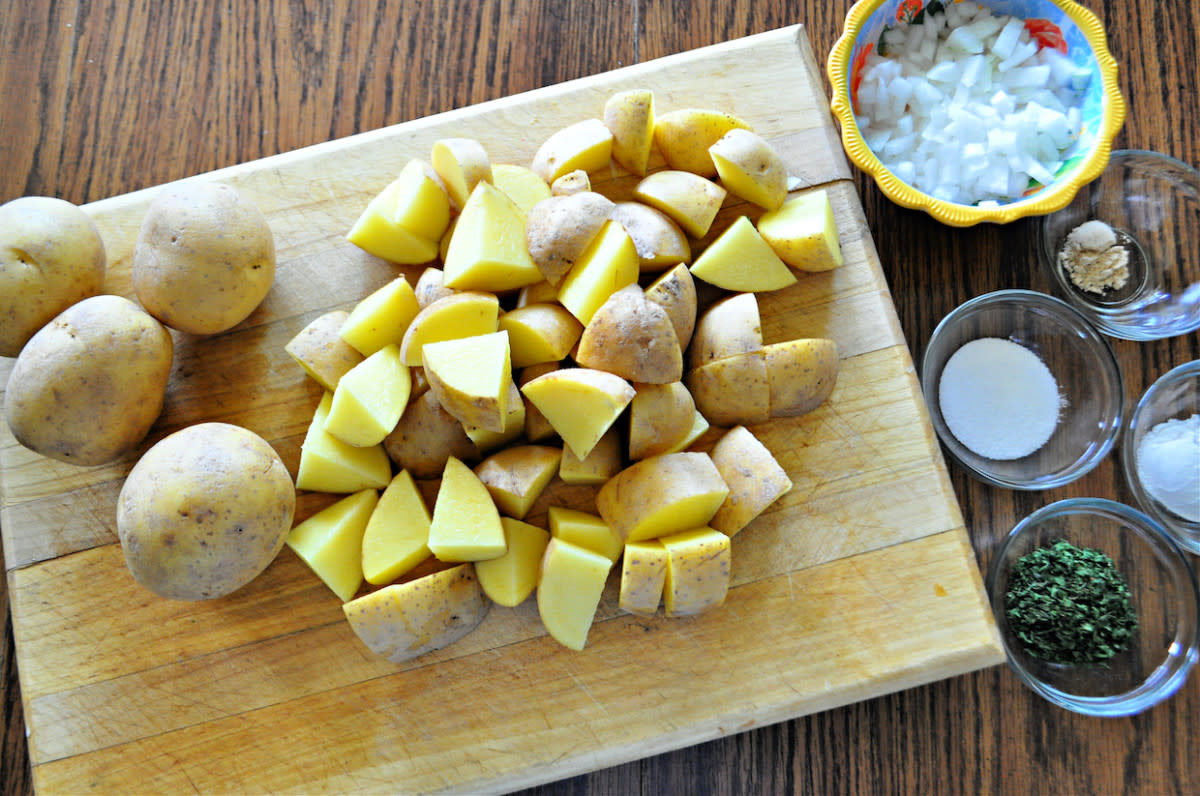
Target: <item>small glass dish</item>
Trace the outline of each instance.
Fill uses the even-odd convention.
[[[1142,478],[1138,465],[1138,449],[1148,432],[1168,420],[1184,421],[1200,412],[1200,360],[1195,360],[1176,367],[1159,377],[1144,394],[1133,410],[1122,440],[1122,462],[1126,478],[1140,507],[1160,522],[1180,546],[1194,554],[1200,555],[1200,521],[1171,510],[1169,506],[1153,495]],[[1189,487],[1183,487],[1185,499]]]
[[[1011,668],[1027,686],[1050,702],[1074,712],[1094,716],[1127,716],[1142,712],[1177,692],[1184,684],[1193,665],[1200,659],[1197,636],[1200,632],[1200,592],[1191,563],[1159,523],[1144,513],[1114,501],[1077,497],[1046,505],[1017,524],[994,552],[987,576],[987,592]],[[1126,581],[1139,624],[1128,647],[1100,665],[1048,663],[1028,653],[1009,624],[1006,607],[1012,569],[1024,555],[1062,539],[1078,548],[1098,550],[1110,557]]]
[[[935,328],[922,357],[920,377],[932,424],[948,455],[981,481],[1016,490],[1038,490],[1058,487],[1075,480],[1092,470],[1114,447],[1124,412],[1124,390],[1120,368],[1109,344],[1078,311],[1058,298],[1028,290],[1001,290],[971,299],[948,314]],[[943,415],[939,398],[941,376],[948,360],[964,344],[982,338],[998,338],[1017,343],[1038,356],[1056,380],[1061,401],[1058,422],[1046,443],[1032,453],[1017,459],[992,459],[975,452],[956,438]]]
[[[1141,150],[1115,150],[1104,172],[1094,181],[1081,188],[1070,203],[1057,212],[1042,217],[1039,224],[1039,260],[1055,291],[1083,312],[1104,333],[1117,338],[1142,341],[1173,337],[1200,329],[1200,171],[1167,155]],[[1074,228],[1089,220],[1101,220],[1115,231],[1119,245],[1128,251],[1128,276],[1123,286],[1096,292],[1078,288],[1058,260],[1065,241]]]

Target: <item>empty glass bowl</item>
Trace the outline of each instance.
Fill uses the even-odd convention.
[[[936,327],[923,354],[920,378],[932,423],[948,455],[976,477],[990,484],[1013,489],[1036,490],[1057,487],[1074,481],[1094,468],[1114,447],[1124,412],[1124,390],[1119,366],[1108,343],[1077,309],[1054,297],[1028,290],[1001,290],[969,300],[951,312]],[[964,444],[953,434],[940,405],[940,382],[947,362],[964,344],[982,338],[998,338],[1016,343],[1032,352],[1044,363],[1056,381],[1061,401],[1058,419],[1048,440],[1034,452],[1016,459],[989,458]],[[994,423],[996,419],[981,411],[978,424]]]
[[[1138,465],[1138,452],[1147,434],[1165,421],[1186,421],[1194,415],[1200,415],[1200,359],[1176,367],[1164,374],[1147,390],[1133,410],[1122,441],[1122,463],[1127,480],[1139,505],[1158,520],[1182,547],[1200,556],[1200,518],[1193,513],[1196,501],[1200,499],[1200,485],[1193,485],[1188,476],[1200,467],[1200,454],[1185,445],[1175,449],[1174,456],[1183,460],[1176,462],[1162,462],[1152,468],[1158,475],[1155,483],[1148,486]],[[1173,502],[1176,510],[1167,501]]]
[[[1084,313],[1104,333],[1117,338],[1143,341],[1180,335],[1200,329],[1200,171],[1167,155],[1141,150],[1114,150],[1105,171],[1094,181],[1082,187],[1066,207],[1039,220],[1040,260],[1056,291]],[[1117,233],[1119,245],[1128,251],[1128,277],[1123,287],[1096,292],[1079,289],[1059,262],[1059,255],[1070,232],[1090,219],[1104,222]]]
[[[1182,688],[1193,665],[1200,659],[1197,636],[1200,631],[1200,597],[1195,574],[1187,558],[1157,521],[1136,509],[1109,500],[1082,498],[1059,501],[1036,511],[1013,528],[993,556],[987,578],[987,591],[1011,668],[1029,688],[1060,707],[1092,716],[1124,716],[1139,713],[1167,698]],[[1010,625],[1006,605],[1013,567],[1024,555],[1062,539],[1078,548],[1098,550],[1107,555],[1125,579],[1138,623],[1129,646],[1105,662],[1094,664],[1048,663],[1029,653]]]

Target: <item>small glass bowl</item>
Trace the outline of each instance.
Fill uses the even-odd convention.
[[[1016,490],[1038,490],[1063,486],[1091,471],[1114,447],[1124,412],[1124,390],[1119,365],[1108,343],[1078,311],[1056,297],[1028,290],[1001,290],[971,299],[948,314],[936,327],[925,349],[921,366],[921,381],[932,424],[949,456],[982,482]],[[1057,382],[1063,405],[1053,436],[1038,450],[1020,459],[1002,460],[983,457],[961,443],[948,428],[939,404],[939,384],[945,363],[965,343],[987,337],[1011,340],[1036,354],[1045,364]]]
[[[1184,420],[1200,412],[1200,360],[1195,360],[1175,367],[1160,377],[1144,394],[1133,411],[1122,440],[1122,462],[1126,478],[1139,505],[1161,523],[1181,547],[1200,556],[1200,522],[1177,514],[1149,493],[1140,476],[1137,464],[1138,448],[1146,434],[1157,425],[1170,419]]]
[[[1094,181],[1081,188],[1069,204],[1057,212],[1042,217],[1039,224],[1039,253],[1043,269],[1059,294],[1086,314],[1103,333],[1117,338],[1142,341],[1172,337],[1200,329],[1200,171],[1167,155],[1141,150],[1120,150],[1113,152],[1106,170]],[[1118,242],[1128,250],[1128,279],[1122,288],[1096,293],[1078,289],[1058,262],[1058,255],[1068,234],[1077,226],[1093,218],[1105,222],[1117,232]]]
[[[1028,687],[1056,705],[1081,714],[1112,717],[1138,714],[1172,695],[1183,686],[1191,668],[1200,658],[1197,636],[1200,632],[1200,590],[1188,559],[1157,521],[1136,509],[1106,499],[1078,498],[1059,501],[1039,509],[1016,525],[994,553],[987,577],[987,592],[1011,668]],[[1027,653],[1007,622],[1005,603],[1011,569],[1023,555],[1063,538],[1078,548],[1098,549],[1110,557],[1127,582],[1139,625],[1130,647],[1108,660],[1105,665],[1050,664]]]

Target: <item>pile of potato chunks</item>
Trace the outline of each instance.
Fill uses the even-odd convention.
[[[612,94],[599,117],[572,124],[548,137],[528,167],[490,162],[484,143],[463,137],[438,140],[427,161],[413,159],[365,209],[346,237],[365,251],[397,264],[430,264],[413,286],[401,275],[347,310],[323,314],[288,343],[287,352],[325,389],[302,446],[296,489],[346,495],[294,527],[286,542],[340,598],[353,630],[371,650],[397,663],[458,640],[481,622],[493,604],[517,606],[534,594],[545,630],[567,648],[582,650],[611,570],[619,569],[621,609],[644,615],[692,616],[723,604],[730,581],[730,539],[792,487],[786,472],[748,427],[812,410],[831,395],[839,356],[831,339],[803,339],[764,344],[756,294],[794,285],[797,271],[824,271],[842,264],[836,225],[824,190],[789,195],[789,177],[779,155],[744,120],[718,110],[687,108],[656,115],[652,91],[637,89]],[[596,514],[556,505],[548,508],[546,530],[524,520],[554,478],[595,488]],[[631,200],[615,201],[592,189],[589,175],[615,165],[640,178]],[[757,222],[742,214],[696,254],[728,197],[763,208]],[[696,278],[714,287],[719,299],[700,309]],[[417,481],[440,479],[431,512]],[[724,430],[707,451],[689,450],[711,428]],[[666,166],[648,173],[655,148]]]

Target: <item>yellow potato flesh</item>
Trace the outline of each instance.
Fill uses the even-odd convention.
[[[786,168],[778,154],[765,139],[750,131],[738,128],[729,131],[709,148],[710,155],[722,184],[730,193],[768,210],[774,210],[781,206],[787,196],[788,177]]]
[[[537,589],[537,603],[541,620],[549,635],[567,648],[578,651],[583,649],[597,609],[611,565],[610,561],[602,555],[552,537],[546,548],[541,564],[541,573]]]
[[[498,328],[499,304],[497,297],[488,293],[469,291],[448,296],[431,304],[420,311],[409,326],[401,343],[401,357],[405,364],[411,367],[422,366],[422,348],[426,343],[467,337],[495,332]]]
[[[418,264],[428,262],[436,258],[438,253],[437,241],[425,238],[406,229],[395,221],[402,186],[397,178],[388,184],[366,207],[347,234],[347,240],[370,254],[398,264]]]
[[[797,278],[760,235],[748,217],[742,215],[727,228],[696,258],[690,269],[692,275],[720,288],[735,292],[761,292],[781,289],[796,283]]]
[[[552,505],[548,511],[548,521],[551,536],[601,555],[611,562],[615,562],[621,555],[625,545],[601,517],[581,511]]]
[[[498,510],[486,487],[469,467],[453,456],[447,460],[434,508],[428,545],[430,550],[439,560],[455,562],[485,560],[502,556],[506,550],[506,539]]]
[[[404,277],[400,276],[374,291],[355,305],[340,330],[341,338],[366,357],[388,345],[401,343],[405,333],[420,309],[413,289]]]
[[[335,310],[317,317],[286,344],[285,350],[305,371],[308,375],[327,391],[333,391],[343,375],[356,365],[363,361],[364,356],[345,341],[339,333],[350,314],[344,310]]]
[[[552,196],[550,186],[538,174],[525,167],[512,164],[497,164],[492,167],[494,185],[506,195],[527,215],[536,203]]]
[[[536,283],[544,277],[534,263],[527,248],[525,234],[525,213],[508,197],[488,182],[480,182],[473,191],[456,222],[447,250],[443,269],[445,286],[452,289],[503,292]]]
[[[475,473],[488,490],[501,513],[517,519],[522,519],[558,472],[563,453],[559,448],[537,445],[519,445],[504,449],[488,457],[475,468]]]
[[[731,491],[708,525],[731,537],[740,531],[772,504],[792,488],[792,483],[786,472],[767,448],[746,427],[738,426],[726,433],[711,449],[710,457]]]
[[[556,362],[566,357],[579,340],[583,330],[582,324],[562,305],[539,303],[517,308],[503,314],[498,321],[499,329],[507,331],[509,335],[513,368],[521,368],[546,362]]]
[[[634,190],[634,198],[661,211],[681,227],[686,234],[694,238],[702,238],[707,234],[727,194],[723,187],[692,172],[670,169],[650,174],[638,183]]]
[[[568,445],[563,448],[559,476],[564,483],[578,485],[600,485],[618,473],[623,466],[622,449],[620,437],[615,428],[610,427],[586,456],[582,458],[576,456]]]
[[[450,205],[448,196],[439,179],[430,165],[418,159],[412,159],[405,165],[397,179],[399,185],[395,212],[392,220],[401,227],[431,242],[437,242],[446,231],[450,220]]]
[[[435,141],[431,151],[432,166],[442,181],[451,201],[456,208],[463,208],[472,192],[480,182],[491,182],[493,177],[490,159],[484,147],[479,141],[469,138],[448,138]]]
[[[424,370],[432,391],[444,408],[465,424],[500,433],[505,430],[512,377],[508,336],[506,330],[488,334],[424,344],[423,350]]]
[[[399,347],[393,343],[372,354],[345,374],[336,387],[324,425],[324,430],[343,442],[360,447],[377,446],[392,431],[408,403],[411,389],[411,378],[408,367],[400,361]]]
[[[611,158],[637,176],[642,176],[646,174],[651,153],[654,143],[655,113],[654,93],[647,89],[633,89],[615,93],[606,101],[603,111],[603,119],[612,136]]]
[[[749,124],[733,114],[715,109],[701,108],[683,108],[659,115],[655,122],[654,139],[670,168],[691,172],[702,177],[713,177],[718,173],[708,150],[718,139],[734,128],[751,129]]]
[[[523,393],[541,413],[578,458],[585,458],[591,451],[633,398],[634,390],[628,382],[612,374],[585,368],[574,368],[553,371],[530,381],[521,388]]]
[[[351,600],[363,582],[362,559],[362,541],[368,523],[378,501],[378,493],[373,489],[367,489],[347,496],[295,526],[288,535],[286,543],[321,579],[344,603]]]
[[[596,496],[596,504],[600,515],[624,541],[641,541],[707,525],[730,491],[707,454],[687,452],[652,457],[631,465],[601,487]]]
[[[545,530],[510,517],[501,517],[508,545],[507,551],[500,557],[475,563],[476,573],[484,593],[497,604],[508,607],[515,607],[525,601],[533,592],[537,584],[539,567],[551,536]]]
[[[800,270],[817,272],[831,270],[843,264],[843,258],[836,221],[826,190],[819,190],[788,199],[779,209],[763,214],[758,221],[758,230],[766,241],[787,264]]]
[[[324,427],[332,406],[333,394],[326,391],[321,399],[302,444],[296,484],[297,489],[334,493],[351,493],[366,489],[383,489],[390,481],[392,476],[390,459],[381,445],[359,447],[343,442],[327,432]]]
[[[706,527],[665,537],[660,540],[667,552],[668,562],[663,597],[664,614],[669,617],[693,615],[713,609],[724,603],[728,590],[731,569],[730,538],[718,531]]]
[[[531,167],[546,183],[553,184],[555,180],[567,173],[578,170],[590,172],[606,167],[611,159],[613,139],[611,132],[600,119],[589,119],[572,124],[553,133],[539,148],[535,154]]]
[[[611,295],[621,288],[636,283],[639,272],[639,262],[636,250],[631,239],[621,226],[615,222],[608,221],[561,283],[558,295],[559,301],[586,327],[596,312]]]
[[[642,542],[630,542],[624,547],[618,607],[630,613],[642,615],[655,615],[662,600],[667,570],[668,555],[665,547],[657,540]]]
[[[363,575],[368,584],[381,585],[393,582],[430,556],[428,541],[431,518],[422,496],[408,471],[402,471],[394,477],[381,496],[365,528],[361,549]]]

